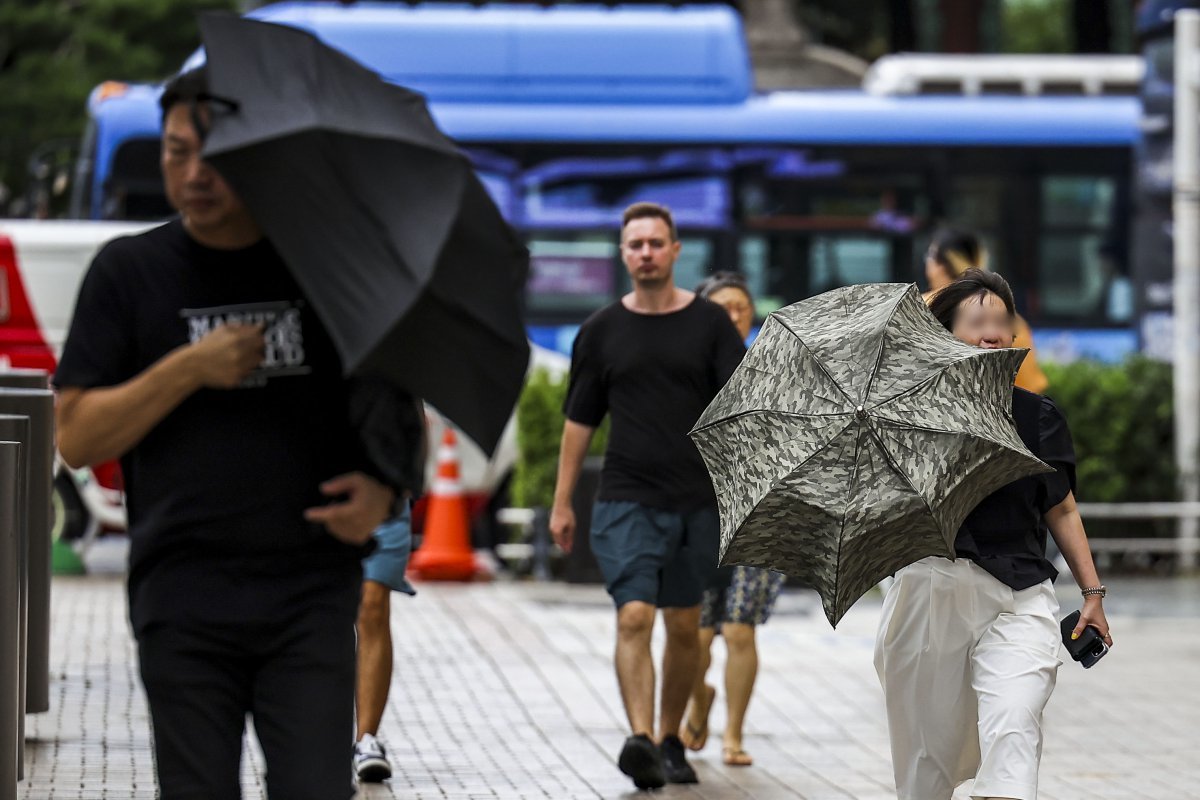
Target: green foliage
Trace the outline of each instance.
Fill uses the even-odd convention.
[[[1091,502],[1134,502],[1178,499],[1173,454],[1172,378],[1170,365],[1136,356],[1117,366],[1081,361],[1066,365],[1047,363],[1043,366],[1051,382],[1048,393],[1064,412],[1072,432],[1078,460],[1079,500]],[[524,507],[549,506],[552,502],[563,422],[562,408],[567,388],[566,376],[555,377],[543,369],[532,373],[517,404],[517,439],[519,452],[512,487],[513,504]],[[602,454],[607,438],[607,419],[593,438],[591,454]],[[1088,528],[1104,528],[1094,523]]]
[[[1081,500],[1092,502],[1164,501],[1178,499],[1173,456],[1173,393],[1171,365],[1135,356],[1120,365],[1105,365],[1081,360],[1068,365],[1044,364],[1050,383],[1047,393],[1064,412],[1072,432],[1077,454],[1079,495]]]
[[[530,376],[517,403],[517,437],[518,453],[511,490],[514,504],[520,507],[548,507],[552,504],[562,432],[565,419],[562,410],[567,390],[567,375],[554,376],[547,370],[537,369]],[[589,451],[590,455],[601,455],[607,442],[608,424],[607,418],[594,435]]]
[[[1073,38],[1070,0],[1004,0],[1002,15],[1002,51],[1009,53],[1068,53],[1073,51]]]
[[[36,147],[53,139],[79,140],[86,120],[85,104],[89,91],[103,80],[156,81],[172,74],[199,43],[196,12],[215,9],[234,10],[240,5],[236,0],[46,0],[42,2],[0,2],[0,182],[19,195],[26,189],[28,159]]]

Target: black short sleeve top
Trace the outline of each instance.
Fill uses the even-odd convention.
[[[1013,413],[1019,435],[1029,450],[1056,471],[1014,481],[988,496],[968,515],[956,537],[955,549],[958,556],[971,559],[999,580],[1018,591],[1057,576],[1057,571],[1045,557],[1047,527],[1044,520],[1045,513],[1066,499],[1076,486],[1075,454],[1068,425],[1060,410],[1050,398],[1013,388]]]

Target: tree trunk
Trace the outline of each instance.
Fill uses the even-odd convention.
[[[890,39],[890,52],[914,52],[918,50],[917,35],[912,0],[889,0],[888,4]]]
[[[983,0],[940,0],[940,12],[942,23],[942,36],[941,51],[947,53],[978,53],[981,45],[980,26]]]
[[[1112,53],[1112,30],[1109,0],[1072,0],[1072,27],[1074,35],[1074,48],[1076,53]]]

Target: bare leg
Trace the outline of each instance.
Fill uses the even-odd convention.
[[[711,648],[715,635],[715,628],[699,628],[699,652],[697,672],[693,685],[686,723],[680,733],[680,738],[689,749],[700,751],[706,742],[708,733],[708,720],[715,689],[705,683],[706,674],[711,664]]]
[[[631,601],[621,606],[617,613],[617,638],[615,658],[615,665],[623,702],[633,735],[644,734],[654,739],[654,715],[655,673],[650,644],[656,612],[654,605],[639,601]]]
[[[667,608],[662,610],[667,635],[662,667],[663,677],[661,699],[660,738],[678,733],[689,696],[693,687],[700,656],[699,635],[700,606],[685,608]]]
[[[390,588],[380,583],[366,579],[363,584],[362,599],[357,620],[358,650],[356,697],[357,723],[356,741],[366,733],[377,734],[388,697],[393,664],[392,642],[390,632]]]
[[[742,749],[744,720],[756,678],[758,665],[754,626],[740,623],[725,623],[722,627],[722,634],[726,640],[728,655],[725,676],[728,719],[723,739],[724,757],[727,763],[747,767],[751,762]]]

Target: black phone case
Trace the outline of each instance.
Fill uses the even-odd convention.
[[[1074,661],[1082,663],[1085,668],[1090,667],[1106,654],[1107,647],[1096,628],[1092,626],[1086,626],[1078,639],[1071,639],[1071,634],[1079,620],[1080,611],[1076,610],[1063,619],[1060,624],[1061,633],[1064,646]]]

